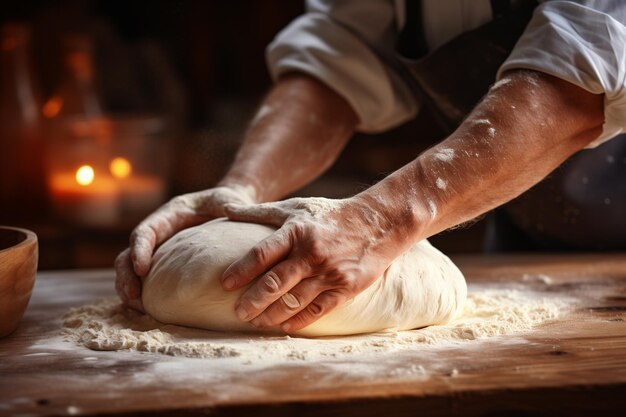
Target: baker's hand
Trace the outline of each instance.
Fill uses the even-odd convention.
[[[238,188],[230,187],[217,187],[208,190],[177,196],[149,216],[134,229],[130,238],[130,247],[121,253],[115,261],[116,279],[116,290],[123,302],[129,306],[143,312],[143,307],[141,303],[141,282],[140,278],[146,275],[150,269],[152,257],[155,248],[181,230],[224,215],[224,205],[228,203],[243,204],[254,204],[253,194],[243,187]]]
[[[268,224],[280,227],[277,231],[254,247],[241,259],[233,263],[222,275],[222,285],[225,290],[233,290],[243,287],[258,278],[236,303],[235,309],[239,318],[261,328],[280,326],[284,332],[294,332],[309,325],[340,305],[351,299],[371,285],[406,247],[405,242],[392,242],[389,221],[366,202],[355,197],[344,200],[333,200],[321,198],[296,198],[280,202],[246,206],[225,205],[226,215],[232,220]]]

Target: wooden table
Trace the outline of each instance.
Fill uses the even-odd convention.
[[[467,344],[480,343],[480,349],[459,346],[440,349],[435,357],[427,357],[418,349],[383,358],[355,358],[355,363],[381,370],[381,361],[394,368],[415,362],[433,364],[427,378],[400,373],[373,373],[367,377],[331,371],[324,364],[303,362],[287,363],[247,373],[235,373],[213,366],[215,359],[184,359],[198,361],[197,372],[170,378],[167,372],[156,372],[157,355],[128,352],[95,352],[63,342],[50,345],[49,340],[58,336],[62,316],[70,307],[89,303],[96,297],[113,296],[113,271],[40,272],[31,304],[18,331],[0,342],[0,415],[131,415],[277,415],[281,416],[336,415],[374,416],[453,415],[624,415],[626,408],[626,255],[530,255],[487,257],[456,257],[456,261],[472,283],[522,283],[539,291],[563,293],[581,300],[576,311],[555,323],[539,327],[524,335],[524,343],[505,343],[501,337]],[[552,283],[521,278],[548,275]]]

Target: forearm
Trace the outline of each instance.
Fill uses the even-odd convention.
[[[530,71],[520,72],[509,73],[507,81],[492,89],[485,98],[449,138],[425,152],[412,162],[365,192],[361,196],[387,214],[390,222],[401,227],[408,242],[428,237],[441,231],[472,219],[514,198],[536,184],[571,155],[584,147],[600,134],[603,120],[603,97],[589,93],[573,85],[550,76]]]
[[[247,188],[257,202],[270,201],[280,198],[300,188],[323,173],[336,159],[353,133],[357,122],[357,117],[347,102],[336,93],[317,80],[305,75],[294,73],[281,78],[264,100],[256,116],[251,123],[233,165],[219,185]]]

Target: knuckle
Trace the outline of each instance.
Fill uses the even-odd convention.
[[[190,193],[176,196],[169,200],[169,201],[166,205],[168,211],[172,210],[173,212],[177,212],[181,211],[186,212],[189,210],[195,211],[202,207],[205,203],[208,196],[204,196],[200,193]]]
[[[150,225],[143,223],[138,226],[132,231],[131,236],[131,242],[136,242],[141,239],[151,239],[154,234],[154,229]]]
[[[322,241],[314,236],[310,237],[306,246],[306,258],[308,262],[311,266],[321,267],[324,269],[326,269],[325,265],[329,264],[330,260],[330,255],[329,250],[326,245],[324,245]]]
[[[184,205],[189,201],[190,197],[190,195],[186,194],[184,195],[179,195],[174,197],[169,200],[168,204],[170,205],[177,206]]]
[[[294,240],[299,240],[306,236],[308,227],[307,226],[307,225],[302,222],[296,221],[289,221],[289,231],[292,236],[293,241]]]
[[[130,242],[135,243],[140,236],[141,236],[143,227],[144,226],[140,225],[133,229],[130,235]]]
[[[359,286],[359,282],[356,275],[354,273],[339,266],[330,266],[326,271],[327,282],[330,288],[329,289],[333,288],[340,289],[345,292],[352,292],[357,290]]]
[[[250,252],[251,256],[256,263],[261,264],[265,264],[268,258],[267,257],[267,250],[265,246],[258,245],[254,247],[253,247]]]
[[[324,313],[325,309],[325,307],[323,303],[319,300],[314,300],[314,301],[310,303],[306,310],[312,317],[319,317]]]
[[[302,297],[298,295],[298,294],[292,291],[285,294],[281,297],[282,304],[285,306],[287,310],[294,310],[300,308],[302,305]]]
[[[301,328],[305,327],[313,321],[315,320],[315,317],[311,316],[309,312],[307,310],[303,310],[303,311],[293,317],[289,320],[290,323],[292,328],[300,329]]]
[[[264,291],[270,294],[274,294],[280,291],[281,284],[281,280],[279,276],[273,271],[269,271],[264,277],[261,282],[263,286]]]
[[[356,291],[358,282],[352,274],[343,273],[339,273],[337,280],[338,286],[348,292],[352,292]]]
[[[282,207],[289,210],[300,209],[304,207],[306,199],[301,197],[295,197],[284,201],[280,203]]]
[[[282,265],[286,265],[281,268],[281,275],[283,275],[286,277],[292,277],[298,274],[299,270],[301,269],[300,266],[293,262],[289,262]]]

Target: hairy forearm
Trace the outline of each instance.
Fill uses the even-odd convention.
[[[320,175],[334,162],[352,135],[357,122],[357,117],[348,103],[336,93],[314,78],[301,74],[294,73],[281,78],[264,100],[259,110],[250,125],[242,145],[231,168],[220,184],[235,187],[246,187],[257,202],[270,201],[280,198],[300,188]]]
[[[536,184],[569,157],[600,135],[603,121],[603,97],[589,93],[571,84],[547,75],[529,71],[515,71],[507,75],[505,81],[495,86],[455,132],[447,139],[422,154],[414,161],[363,193],[362,197],[378,205],[390,218],[391,223],[402,224],[407,242],[428,237],[441,231],[472,219],[514,198]]]

